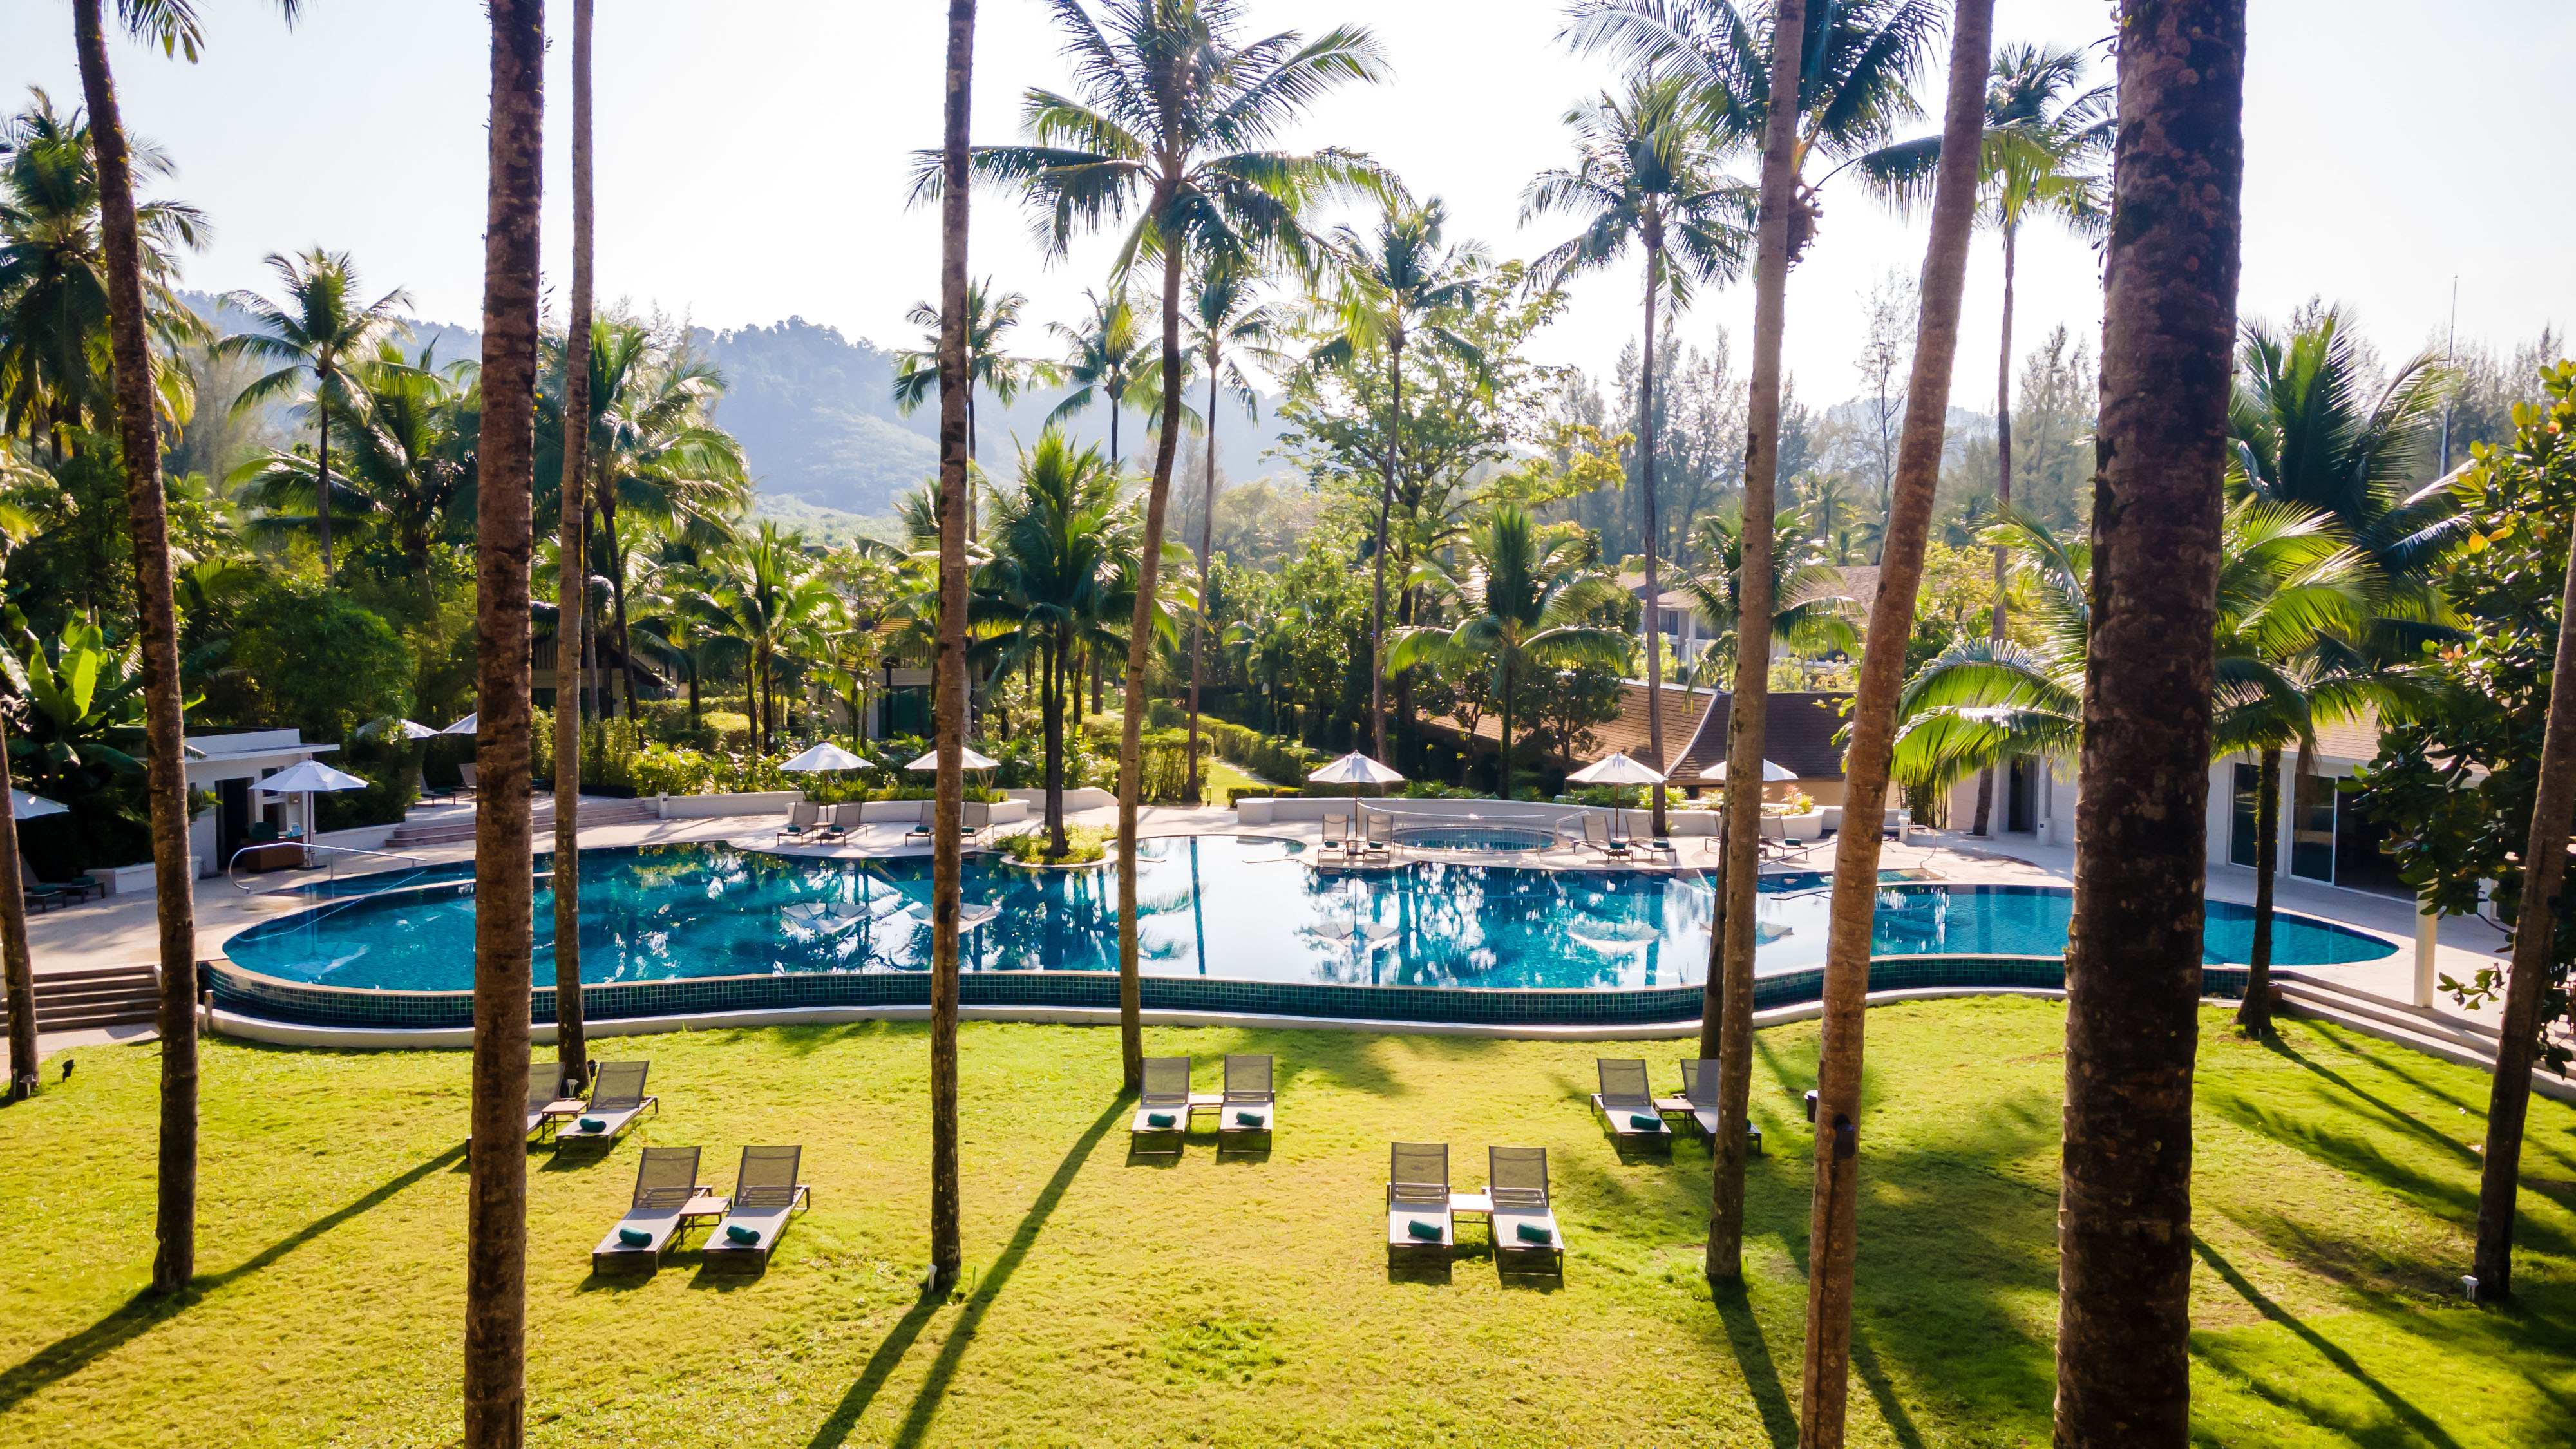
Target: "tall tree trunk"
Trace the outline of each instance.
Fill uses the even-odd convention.
[[[1647,249],[1647,279],[1640,377],[1640,444],[1646,604],[1644,609],[1649,761],[1658,772],[1667,768],[1661,707],[1661,630],[1656,473],[1656,436],[1653,407],[1655,344],[1655,315],[1660,279],[1660,243],[1650,234]],[[1667,835],[1667,788],[1661,782],[1652,787],[1650,821],[1652,835],[1660,839]],[[1657,226],[1650,214],[1648,228]]]
[[[318,485],[317,528],[323,581],[327,586],[334,576],[331,516],[328,421],[323,395],[331,380],[328,363],[316,379],[317,467]]]
[[[2004,281],[1998,375],[1998,511],[2009,511],[2011,504],[2011,449],[2012,431],[2010,377],[2014,310],[2015,230],[2008,222],[2002,229]],[[2008,762],[2000,757],[1979,772],[1971,835],[1991,835],[1991,815]],[[1998,544],[1992,551],[1993,606],[1991,612],[1990,639],[1999,645],[2006,637],[2008,549]]]
[[[614,567],[610,573],[610,582],[617,634],[617,645],[620,651],[620,670],[623,688],[625,718],[631,721],[638,716],[634,671],[634,659],[627,619],[626,598],[624,588],[626,555],[617,545],[613,507],[607,517]],[[608,485],[604,476],[601,481],[603,488]]]
[[[10,1077],[6,1101],[21,1101],[36,1092],[39,1075],[39,1048],[32,980],[32,959],[26,931],[25,898],[23,890],[0,890],[0,965],[5,965],[7,1010],[10,1036]],[[19,882],[21,875],[15,819],[9,792],[13,784],[8,765],[6,721],[0,718],[0,882]]]
[[[1208,623],[1207,598],[1212,550],[1213,485],[1217,454],[1214,429],[1218,402],[1217,370],[1220,356],[1211,345],[1209,393],[1210,401],[1207,418],[1202,519],[1198,546],[1199,596],[1191,637],[1191,671],[1189,688],[1188,791],[1191,800],[1204,802],[1200,772],[1200,698],[1203,674],[1204,638]]]
[[[1185,261],[1183,238],[1167,238],[1163,257],[1162,364],[1163,416],[1150,480],[1124,691],[1119,788],[1119,946],[1122,1073],[1126,1091],[1142,1091],[1142,1061],[1138,923],[1138,813],[1141,797],[1141,734],[1145,712],[1153,612],[1182,405],[1179,307]],[[1157,193],[1151,215],[1163,216],[1170,198]]]
[[[1793,107],[1774,107],[1766,119],[1756,242],[1755,319],[1737,604],[1737,662],[1729,716],[1721,896],[1704,1000],[1719,1010],[1719,1125],[1713,1150],[1713,1198],[1703,1271],[1712,1284],[1740,1279],[1744,1170],[1749,1114],[1754,925],[1773,587],[1772,540],[1781,417],[1782,354],[1792,212],[1798,207],[1795,150],[1797,114]],[[1793,95],[1801,72],[1805,0],[1777,0],[1773,13],[1770,94]]]
[[[555,732],[553,890],[558,1078],[576,1086],[587,1078],[579,932],[578,808],[580,787],[580,722],[577,708],[566,708],[563,672],[574,668],[577,692],[587,590],[585,515],[594,273],[591,64],[594,0],[574,0],[572,62],[572,112],[573,256],[567,346],[559,532],[559,568]]]
[[[1370,697],[1374,755],[1383,762],[1387,754],[1383,692],[1383,679],[1385,658],[1384,629],[1386,593],[1385,574],[1392,500],[1399,466],[1402,431],[1401,334],[1390,337],[1389,370],[1391,396],[1387,448],[1380,509],[1375,532],[1371,626]]]
[[[117,432],[125,469],[145,694],[148,805],[153,848],[161,987],[157,1018],[161,1047],[157,1238],[152,1287],[164,1295],[184,1290],[193,1275],[197,1160],[198,1053],[195,1005],[195,928],[188,852],[184,737],[174,588],[146,324],[131,162],[102,28],[100,0],[74,0],[76,45],[98,172],[102,247],[106,264]]]
[[[938,365],[940,385],[940,612],[935,680],[936,788],[933,852],[931,1089],[932,1165],[930,1292],[940,1295],[955,1284],[962,1271],[958,1089],[958,1034],[962,868],[963,750],[968,721],[965,649],[971,390],[966,331],[969,202],[968,149],[975,0],[949,0],[945,88]]]
[[[483,408],[477,508],[478,680],[474,1023],[467,1225],[464,1442],[468,1449],[515,1449],[524,1439],[524,1397],[527,1150],[522,1116],[530,1058],[532,915],[529,632],[535,389],[539,336],[544,23],[540,0],[488,0],[492,31],[490,149],[481,376]]]
[[[1060,859],[1069,849],[1064,825],[1063,788],[1063,762],[1065,695],[1069,687],[1078,688],[1078,681],[1070,679],[1070,636],[1059,627],[1051,634],[1046,655],[1046,676],[1043,688],[1046,763],[1044,824],[1048,835],[1047,853]]]
[[[2572,815],[2576,815],[2576,691],[2569,682],[2576,679],[2576,553],[2572,553],[2561,602],[2560,624],[2530,832],[2523,857],[2525,872],[2488,1113],[2473,1271],[2481,1298],[2509,1298],[2519,1166],[2529,1102],[2532,1067],[2542,1027],[2541,1005],[2553,973],[2555,936],[2566,907],[2563,892]]]
[[[2055,1440],[2059,1446],[2180,1446],[2188,1441],[2191,1101],[2202,971],[2205,805],[2211,753],[2215,602],[2241,236],[2245,0],[2123,0],[2113,208],[2105,266],[2105,316],[2082,748],[2080,756],[2073,914],[2068,951]]]
[[[2246,1035],[2260,1039],[2271,1031],[2270,974],[2273,943],[2273,918],[2279,860],[2281,755],[2279,748],[2262,749],[2258,774],[2255,913],[2246,993],[2235,1019]]]
[[[1512,783],[1511,734],[1514,679],[1510,654],[1506,651],[1500,667],[1501,683],[1498,704],[1498,797],[1508,802],[1513,798]]]
[[[1901,435],[1889,538],[1856,693],[1842,828],[1838,837],[1823,990],[1822,1053],[1819,1065],[1800,1445],[1837,1447],[1844,1442],[1854,1284],[1865,1017],[1882,833],[1896,719],[1931,513],[1940,470],[1967,263],[1973,237],[1994,0],[1958,0],[1952,32],[1948,93],[1904,426]]]

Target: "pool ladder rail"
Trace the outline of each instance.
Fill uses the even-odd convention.
[[[363,857],[408,863],[413,868],[402,880],[385,881],[385,889],[408,883],[429,865],[420,856],[306,842],[302,846],[308,860],[302,870],[316,869],[315,854],[327,857],[319,864],[328,871],[326,882],[336,884],[338,863],[342,856]],[[273,849],[278,842],[265,842],[245,846],[236,851],[225,867],[226,878],[244,894],[273,894],[302,890],[308,882],[294,882],[262,889],[243,883],[238,870],[239,858],[253,851]]]

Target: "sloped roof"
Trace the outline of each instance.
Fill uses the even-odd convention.
[[[1592,759],[1621,752],[1652,763],[1646,685],[1639,680],[1623,680],[1618,715],[1593,727]],[[1687,690],[1669,682],[1662,687],[1663,731],[1667,754],[1677,751],[1689,740],[1713,696],[1708,690]],[[1476,735],[1499,744],[1499,720],[1490,714],[1479,721]],[[1455,736],[1462,733],[1455,721],[1445,716],[1425,720],[1426,725]],[[1562,761],[1570,765],[1581,761]]]
[[[1768,694],[1762,757],[1789,770],[1803,780],[1836,781],[1844,778],[1843,750],[1835,738],[1845,724],[1840,707],[1851,697],[1848,692],[1773,691]],[[1695,736],[1670,774],[1677,780],[1697,784],[1700,772],[1725,760],[1732,694],[1716,695]]]

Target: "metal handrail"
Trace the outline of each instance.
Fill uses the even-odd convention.
[[[241,855],[257,850],[271,849],[280,844],[295,844],[308,853],[323,852],[329,855],[327,881],[336,884],[337,857],[341,855],[363,856],[407,862],[416,868],[425,869],[428,863],[419,856],[308,842],[261,842],[240,847],[226,863],[225,872],[227,879],[239,890],[245,893],[261,893],[242,883],[238,875],[238,861]]]

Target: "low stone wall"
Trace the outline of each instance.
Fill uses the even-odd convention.
[[[1355,806],[1400,816],[1459,823],[1480,822],[1542,828],[1561,828],[1568,834],[1580,836],[1582,816],[1617,817],[1618,834],[1629,836],[1646,835],[1653,820],[1649,809],[1621,809],[1564,803],[1451,798],[1300,797],[1246,798],[1236,801],[1239,824],[1319,823],[1327,813],[1349,814]],[[1682,837],[1714,835],[1718,816],[1716,811],[1667,809],[1669,834]]]
[[[800,791],[771,791],[677,796],[661,795],[655,797],[659,816],[664,819],[705,818],[739,815],[786,814],[790,807],[804,797]]]
[[[1065,810],[1069,812],[1087,809],[1116,807],[1118,801],[1113,792],[1095,787],[1069,788],[1063,792]],[[1041,789],[1011,789],[1003,793],[1025,803],[1032,817],[1042,814],[1045,792]]]

